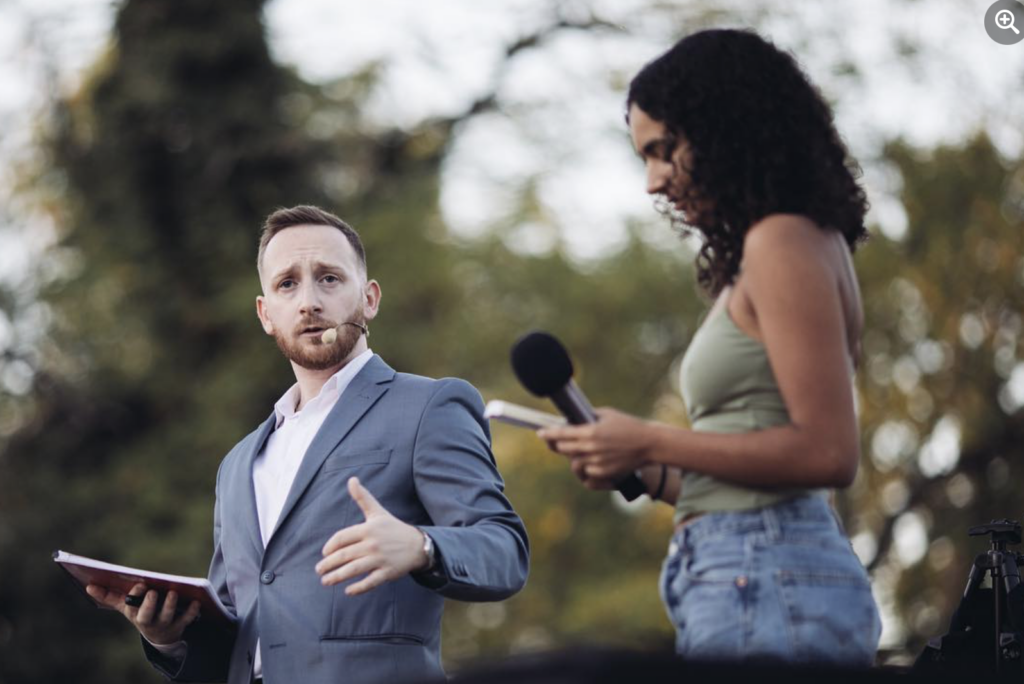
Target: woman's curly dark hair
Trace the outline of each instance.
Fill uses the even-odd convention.
[[[834,127],[832,111],[792,57],[751,31],[707,30],[686,37],[639,72],[630,83],[626,109],[635,104],[650,117],[664,124],[670,133],[685,138],[693,152],[686,200],[701,206],[701,211],[687,213],[687,222],[665,202],[659,206],[685,234],[695,227],[705,238],[697,258],[698,282],[705,292],[716,296],[738,273],[747,229],[772,213],[804,214],[823,228],[840,230],[851,250],[868,235],[863,222],[868,205],[866,196],[856,179],[861,173]]]

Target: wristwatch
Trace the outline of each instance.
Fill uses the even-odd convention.
[[[424,572],[428,572],[434,569],[437,563],[435,546],[432,538],[426,533],[421,531],[424,537],[423,550],[428,559],[428,564],[423,570]]]

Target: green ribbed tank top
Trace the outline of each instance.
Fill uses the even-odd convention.
[[[751,432],[789,423],[790,419],[763,345],[739,329],[731,319],[726,303],[711,314],[693,337],[681,364],[681,389],[694,431],[729,433]],[[818,490],[794,489],[757,490],[735,485],[698,473],[684,472],[675,514],[676,522],[694,514],[759,508]]]

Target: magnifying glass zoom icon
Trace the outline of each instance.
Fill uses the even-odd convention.
[[[1015,26],[1015,18],[1013,13],[1009,10],[1004,9],[999,11],[995,16],[995,23],[998,28],[1005,29],[1011,29],[1015,34],[1020,35],[1020,31]]]

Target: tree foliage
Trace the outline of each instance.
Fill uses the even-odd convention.
[[[584,274],[560,251],[544,257],[522,257],[496,238],[465,245],[449,238],[438,210],[439,165],[455,120],[428,122],[415,131],[376,131],[360,119],[358,106],[373,72],[356,74],[324,89],[310,87],[269,60],[257,1],[127,1],[118,13],[114,41],[84,87],[70,100],[58,103],[35,198],[53,214],[62,236],[52,258],[66,269],[41,296],[53,317],[28,396],[2,398],[17,418],[2,443],[0,489],[0,681],[157,681],[127,624],[115,616],[96,613],[47,558],[55,548],[170,572],[204,574],[210,554],[213,482],[219,460],[231,445],[262,420],[291,381],[287,366],[253,316],[256,240],[261,219],[276,207],[306,202],[327,205],[358,226],[367,244],[371,274],[384,284],[383,312],[373,325],[373,347],[398,369],[424,374],[464,376],[493,396],[529,401],[511,379],[506,352],[518,333],[545,326],[563,337],[576,356],[593,397],[645,413],[668,381],[664,372],[686,335],[695,296],[679,257],[659,253],[637,237],[624,253]],[[499,430],[495,447],[508,479],[508,492],[534,531],[537,556],[531,588],[505,610],[453,605],[446,627],[450,663],[568,639],[645,640],[636,624],[668,641],[653,585],[662,534],[623,552],[606,541],[638,536],[653,517],[609,508],[606,497],[587,495],[532,435]],[[631,571],[632,581],[611,591],[617,571]],[[596,590],[609,598],[598,605],[590,599]],[[652,519],[668,529],[665,513]]]
[[[908,216],[908,233],[899,243],[879,237],[868,244],[857,263],[866,303],[865,361],[860,378],[865,467],[850,494],[851,534],[861,534],[876,579],[904,617],[902,638],[913,653],[926,639],[944,632],[962,591],[974,556],[988,548],[985,540],[967,537],[967,528],[999,518],[1020,518],[1024,505],[1016,457],[1024,438],[1024,366],[1021,361],[1024,302],[1024,167],[1020,161],[1004,159],[983,134],[960,146],[921,151],[896,141],[885,150],[903,180],[902,201]]]
[[[523,255],[501,229],[473,242],[452,237],[439,210],[440,170],[461,122],[500,105],[490,92],[459,114],[404,130],[384,129],[365,119],[363,107],[377,75],[374,66],[317,88],[271,62],[261,22],[262,0],[128,0],[119,10],[112,44],[75,97],[56,103],[42,170],[25,186],[58,226],[62,237],[44,266],[57,275],[40,297],[46,334],[31,357],[33,383],[28,394],[0,394],[0,681],[158,681],[124,620],[94,611],[47,559],[55,548],[170,572],[204,574],[210,554],[214,476],[222,454],[266,416],[293,378],[254,316],[256,240],[261,219],[277,206],[320,203],[356,225],[367,246],[370,274],[383,284],[382,314],[373,322],[372,348],[400,371],[470,379],[485,396],[548,408],[519,388],[508,367],[508,348],[518,335],[537,327],[557,333],[575,356],[578,380],[594,402],[686,424],[672,375],[705,307],[695,291],[688,247],[667,251],[644,237],[647,226],[632,226],[624,250],[583,267],[558,247],[543,255]],[[1022,501],[1014,485],[1014,449],[1021,441],[1024,369],[1018,359],[1022,325],[1024,172],[981,136],[965,145],[925,152],[894,142],[885,156],[902,175],[909,230],[902,242],[876,237],[856,255],[869,320],[859,384],[865,460],[858,482],[839,501],[861,554],[869,558],[880,594],[904,615],[902,639],[913,649],[943,626],[978,544],[965,539],[967,525],[1013,514]],[[671,525],[668,506],[617,505],[617,498],[580,489],[562,462],[526,431],[498,425],[493,442],[510,497],[527,524],[533,547],[532,577],[523,593],[503,604],[449,604],[443,630],[447,666],[531,649],[594,641],[668,650],[673,636],[656,594],[656,579]],[[508,46],[509,61],[555,32],[589,26],[562,20]],[[550,229],[525,186],[517,219]],[[923,556],[892,540],[927,534]],[[13,300],[2,298],[0,308],[13,317]]]

